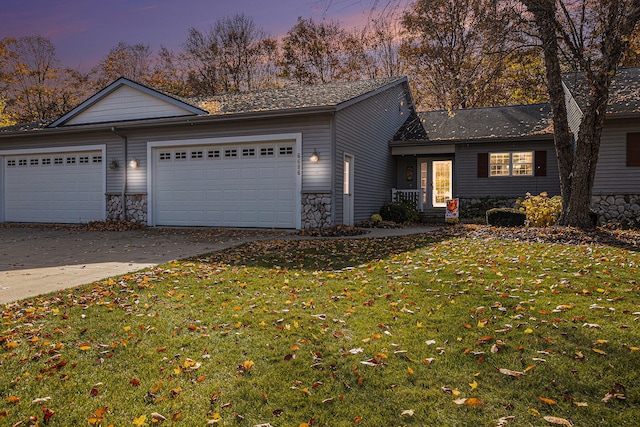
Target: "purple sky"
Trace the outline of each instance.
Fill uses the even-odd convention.
[[[121,41],[131,44],[141,43],[148,44],[155,54],[162,44],[172,50],[179,49],[187,36],[188,29],[192,27],[202,30],[208,30],[218,18],[242,13],[253,18],[257,25],[273,36],[282,36],[296,23],[299,16],[319,21],[323,18],[338,20],[348,27],[356,25],[364,20],[371,8],[378,0],[165,0],[0,0],[0,38],[40,34],[50,39],[55,46],[62,65],[87,71]]]

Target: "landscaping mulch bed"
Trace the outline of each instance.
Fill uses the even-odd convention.
[[[501,239],[526,242],[568,244],[574,245],[591,244],[636,248],[640,247],[640,230],[625,230],[602,228],[587,230],[565,227],[528,228],[524,227],[497,227],[465,224],[444,229],[440,232],[449,233],[456,236],[465,236],[480,239]]]

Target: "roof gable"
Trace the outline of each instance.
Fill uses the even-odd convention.
[[[136,120],[196,115],[206,113],[206,111],[162,93],[124,78],[120,78],[48,126],[51,127]]]

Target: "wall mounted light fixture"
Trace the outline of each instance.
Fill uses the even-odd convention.
[[[129,164],[129,166],[133,169],[137,169],[139,165],[139,163],[137,159],[132,159]]]
[[[313,154],[310,156],[309,160],[313,163],[317,163],[319,160],[319,156],[315,148]]]
[[[113,170],[118,169],[119,166],[117,161],[118,160],[114,159],[109,163],[109,169]]]

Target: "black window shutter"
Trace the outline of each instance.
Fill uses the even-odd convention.
[[[626,165],[629,167],[640,166],[640,133],[627,133],[627,160]]]
[[[535,151],[534,158],[535,176],[547,176],[547,151]]]
[[[487,178],[489,174],[489,153],[478,153],[477,158],[478,158],[477,167],[477,177],[480,178]]]

